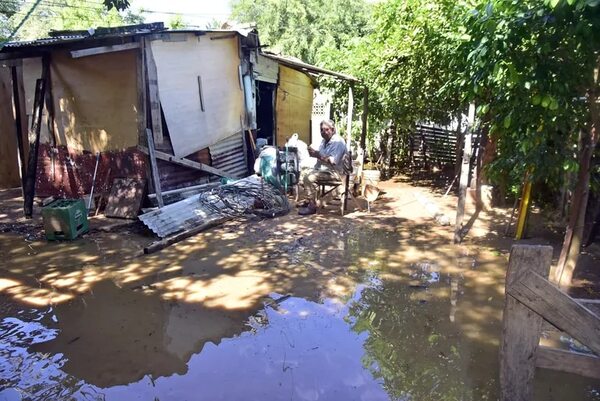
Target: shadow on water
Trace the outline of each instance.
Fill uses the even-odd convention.
[[[358,227],[319,215],[312,227],[303,227],[290,218],[283,222],[236,226],[188,242],[151,257],[106,259],[96,266],[94,258],[86,258],[87,268],[61,266],[58,260],[47,260],[48,269],[28,274],[26,266],[5,267],[4,279],[17,283],[1,293],[0,334],[0,399],[62,400],[240,400],[494,400],[498,398],[498,353],[505,259],[490,251],[449,245],[446,237],[433,231],[429,225],[410,224],[403,219],[389,219]],[[599,383],[578,377],[540,371],[535,381],[538,400],[600,400]],[[32,295],[46,296],[49,290],[58,301],[50,307],[23,303]]]

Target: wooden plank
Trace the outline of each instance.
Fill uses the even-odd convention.
[[[36,81],[34,101],[34,106],[32,120],[32,125],[29,136],[29,150],[28,161],[24,186],[24,216],[31,219],[33,212],[33,203],[35,192],[35,188],[37,173],[38,155],[42,118],[44,104],[46,84],[49,66],[47,58],[43,58],[42,77]]]
[[[151,167],[151,172],[155,194],[156,194],[157,201],[159,208],[164,207],[164,203],[161,192],[160,177],[156,160],[156,153],[154,144],[152,131],[150,129],[146,129],[147,143],[148,144],[147,153],[149,155],[149,159]]]
[[[114,180],[104,213],[108,217],[116,217],[121,218],[134,219],[138,216],[144,194],[145,180],[141,180],[132,178],[118,178]]]
[[[537,351],[536,356],[536,366],[540,368],[556,370],[576,374],[594,379],[600,379],[600,358],[594,355],[556,349],[548,347],[540,346]]]
[[[78,58],[97,55],[106,53],[130,50],[139,48],[140,44],[137,42],[130,43],[105,46],[70,51],[71,58]]]
[[[509,293],[509,289],[513,286],[525,270],[531,270],[541,274],[547,274],[550,267],[552,255],[552,247],[542,246],[515,245],[511,250],[506,280],[506,301],[504,310],[502,339],[500,347],[500,375],[501,397],[502,401],[528,401],[532,399],[533,388],[532,384],[535,372],[535,358],[540,336],[543,318],[522,304]]]
[[[465,210],[466,196],[466,191],[468,184],[469,170],[471,155],[471,133],[473,128],[475,115],[475,105],[471,104],[469,108],[469,115],[468,120],[469,126],[465,133],[464,146],[461,170],[459,185],[459,193],[455,226],[454,239],[454,243],[460,243],[463,238],[463,223]]]
[[[207,172],[219,176],[228,178],[232,176],[226,172],[216,168],[209,166],[205,164],[193,161],[183,158],[179,158],[173,155],[168,154],[160,151],[155,150],[154,154],[156,158],[162,160],[186,167],[198,170]],[[141,146],[137,148],[143,152],[148,154],[148,148]]]
[[[151,125],[152,130],[154,137],[154,145],[160,145],[163,141],[162,122],[160,100],[158,84],[157,67],[153,55],[150,41],[144,41],[144,49],[146,64],[146,83],[148,86],[148,91]]]
[[[136,58],[137,70],[137,83],[138,105],[137,109],[138,111],[137,115],[138,121],[138,135],[139,139],[138,143],[143,143],[146,135],[147,121],[147,114],[146,110],[147,100],[147,95],[146,91],[147,87],[146,83],[145,64],[145,51],[139,51]],[[145,43],[145,39],[141,37],[141,45],[143,49],[143,43]]]
[[[18,80],[17,67],[11,67],[11,73],[13,92],[13,101],[14,113],[16,128],[16,137],[18,149],[19,163],[21,179],[21,185],[24,197],[25,179],[26,175],[25,158],[25,153],[23,141],[23,130],[21,114],[21,104],[20,93],[18,85]]]
[[[540,315],[550,323],[579,341],[600,356],[600,318],[587,308],[580,304],[553,285],[541,275],[535,272],[523,272],[517,281],[507,288],[507,292],[526,306]]]

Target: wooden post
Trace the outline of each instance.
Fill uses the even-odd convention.
[[[506,300],[503,317],[502,341],[500,347],[500,375],[501,401],[531,401],[533,388],[532,384],[535,372],[536,356],[543,319],[508,293],[508,289],[517,283],[523,274],[532,271],[537,273],[544,277],[548,275],[552,257],[552,247],[542,246],[514,245],[511,251],[506,280]]]
[[[138,136],[140,144],[144,143],[146,135],[146,128],[148,127],[147,104],[147,90],[146,73],[145,42],[145,38],[140,38],[140,47],[138,50],[136,58],[137,70],[137,84],[138,88],[137,93],[138,113],[137,111],[138,125]]]
[[[43,57],[42,62],[42,77],[36,81],[34,101],[34,106],[32,120],[32,126],[29,135],[29,148],[28,163],[24,185],[24,216],[31,219],[33,212],[33,205],[37,172],[38,156],[42,115],[44,107],[45,91],[49,65],[47,57]]]
[[[144,40],[144,47],[146,66],[147,77],[146,82],[148,86],[148,90],[150,107],[151,126],[154,137],[154,144],[160,145],[163,141],[162,122],[160,102],[156,64],[152,52],[150,41]]]
[[[15,113],[14,112],[16,127],[16,131],[18,150],[18,160],[20,169],[22,193],[23,197],[25,193],[25,181],[26,175],[25,158],[25,154],[23,140],[23,131],[21,113],[21,107],[19,86],[18,82],[17,67],[11,67],[11,74],[13,90],[13,105]]]
[[[346,145],[348,150],[350,149],[351,143],[351,134],[353,114],[353,106],[354,108],[353,99],[353,89],[352,84],[350,84],[348,94],[348,101],[347,124],[347,134]]]
[[[362,122],[362,126],[360,144],[361,150],[362,148],[365,152],[362,154],[366,153],[366,140],[368,125],[368,88],[364,86],[363,91],[363,101]]]
[[[155,152],[154,140],[152,132],[150,129],[146,129],[147,144],[148,146],[149,159],[151,167],[151,173],[155,192],[159,208],[164,207],[164,202],[162,196],[159,172],[156,159]]]
[[[461,170],[459,185],[459,193],[456,218],[454,237],[454,243],[460,243],[462,240],[463,233],[462,233],[466,199],[466,194],[468,183],[470,159],[471,159],[471,133],[474,125],[475,113],[475,105],[471,103],[469,107],[468,122],[469,125],[465,132],[464,146]]]
[[[518,240],[522,239],[525,229],[529,208],[531,192],[532,184],[528,179],[529,174],[526,174],[526,177],[524,183],[521,201],[519,209],[515,239]]]

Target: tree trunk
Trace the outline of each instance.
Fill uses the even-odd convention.
[[[577,183],[570,207],[568,223],[562,248],[558,263],[556,267],[553,271],[552,278],[562,287],[566,287],[570,285],[582,242],[584,224],[589,194],[589,188],[591,161],[598,139],[598,129],[600,122],[595,90],[595,88],[588,92],[588,100],[590,112],[590,124],[589,129],[582,133],[580,144],[579,172],[578,173]]]

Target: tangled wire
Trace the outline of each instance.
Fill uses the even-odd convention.
[[[231,183],[222,185],[199,195],[199,201],[203,209],[209,212],[231,217],[241,217],[249,215],[257,215],[267,217],[273,217],[283,215],[289,212],[290,206],[286,196],[281,194],[276,188],[268,184],[262,182],[246,180],[242,180]]]

